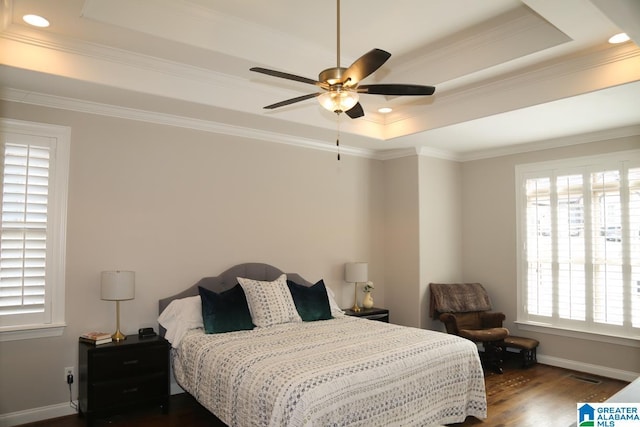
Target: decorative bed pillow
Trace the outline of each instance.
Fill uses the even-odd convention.
[[[290,280],[287,280],[287,285],[289,289],[297,310],[303,321],[309,321],[326,320],[332,318],[327,292],[323,280],[321,280],[311,287],[300,285]]]
[[[174,300],[165,308],[158,318],[158,323],[166,329],[165,337],[172,345],[176,349],[179,345],[181,340],[189,329],[203,328],[203,322],[201,302],[200,296],[193,296]]]
[[[244,292],[241,286],[238,284],[229,290],[219,293],[214,292],[199,286],[198,288],[202,302],[202,314],[205,332],[208,334],[230,332],[242,330],[250,330],[254,328]]]
[[[261,281],[245,278],[238,277],[237,280],[245,292],[253,323],[258,327],[266,327],[277,324],[293,322],[300,322],[301,320],[286,282],[286,275],[284,273],[274,281]]]

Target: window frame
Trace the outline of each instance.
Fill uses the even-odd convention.
[[[590,156],[516,165],[515,170],[516,210],[517,268],[517,317],[515,322],[519,329],[550,334],[611,343],[634,347],[640,347],[640,335],[629,335],[613,332],[588,330],[588,322],[568,322],[561,320],[557,323],[552,323],[553,315],[547,321],[541,320],[538,316],[528,315],[527,308],[527,220],[526,214],[527,198],[525,185],[528,179],[566,175],[589,168],[604,168],[614,164],[618,168],[621,162],[626,162],[628,168],[640,168],[640,150],[625,151],[594,156]],[[558,171],[554,176],[550,171]]]
[[[70,127],[32,122],[10,119],[0,118],[0,133],[4,142],[6,134],[20,135],[21,138],[35,137],[48,139],[50,143],[50,173],[48,185],[49,193],[49,199],[47,205],[47,235],[45,307],[46,315],[43,322],[27,322],[11,325],[0,325],[0,342],[16,340],[58,336],[62,335],[65,327],[65,274],[67,210],[70,156],[70,139],[71,131]]]

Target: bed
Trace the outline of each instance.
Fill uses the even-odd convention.
[[[250,263],[235,266],[215,277],[205,278],[179,294],[160,300],[160,333],[172,342],[171,361],[176,382],[228,426],[427,426],[463,422],[468,415],[484,420],[487,410],[483,373],[476,346],[470,341],[448,334],[345,316],[322,281],[312,284],[296,273],[287,273],[267,264]],[[290,293],[283,292],[286,304],[267,298],[268,313],[261,312],[255,297],[282,288],[283,276]],[[237,316],[228,310],[242,299],[247,306],[252,326],[246,326],[246,311]],[[211,333],[211,316],[217,316],[222,332]],[[210,299],[213,295],[219,311],[212,312]],[[225,321],[234,316],[231,328]],[[202,320],[198,320],[198,303]],[[238,318],[245,319],[244,328]],[[187,311],[179,322],[174,321]],[[289,297],[293,300],[293,314]]]

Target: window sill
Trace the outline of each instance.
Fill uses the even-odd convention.
[[[601,333],[588,332],[571,329],[563,328],[546,324],[532,322],[516,321],[515,323],[519,330],[523,330],[574,338],[599,342],[603,342],[631,347],[640,348],[640,338],[631,338],[619,336],[600,334]]]
[[[6,327],[0,328],[0,342],[30,339],[61,336],[66,326],[65,322],[56,324],[40,325],[33,325]]]

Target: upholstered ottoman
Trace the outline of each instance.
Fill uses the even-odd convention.
[[[509,335],[505,338],[503,346],[505,350],[508,348],[513,348],[518,349],[522,360],[523,367],[528,367],[537,363],[537,348],[539,344],[539,341],[534,339]]]

